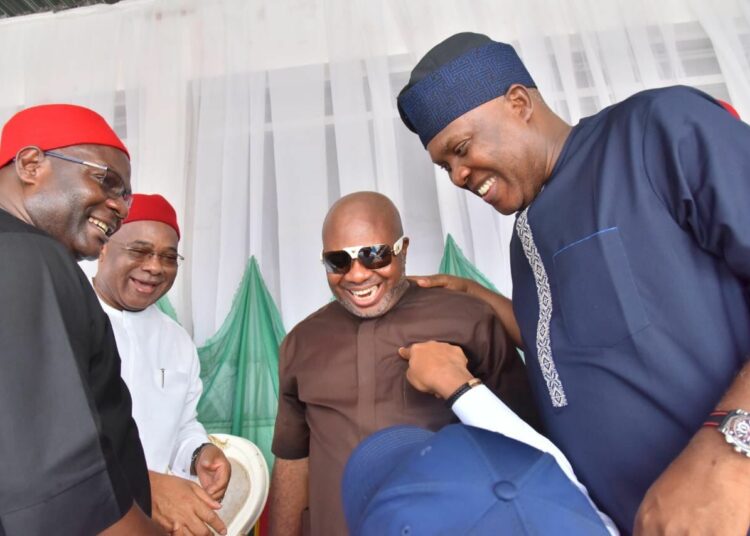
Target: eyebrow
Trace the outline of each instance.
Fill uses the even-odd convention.
[[[136,246],[151,247],[149,248],[155,249],[155,247],[153,243],[147,241],[139,240],[135,240],[127,244],[129,247]],[[177,248],[170,246],[164,249],[166,250],[170,250],[174,252],[177,252]]]

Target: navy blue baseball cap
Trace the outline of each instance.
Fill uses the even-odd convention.
[[[600,536],[609,534],[603,522],[588,500],[563,472],[551,455],[500,434],[459,424],[448,426],[436,433],[411,426],[396,426],[382,430],[368,437],[353,452],[344,471],[342,491],[345,516],[352,535],[382,535],[416,536],[442,534],[492,534],[527,535],[574,534],[578,536]]]

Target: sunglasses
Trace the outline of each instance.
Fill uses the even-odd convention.
[[[324,252],[321,253],[321,261],[324,265],[328,273],[345,274],[350,270],[354,260],[358,260],[364,268],[372,270],[382,268],[387,266],[392,263],[393,256],[397,256],[402,252],[405,236],[401,236],[392,246],[385,244],[380,244],[365,246],[354,246],[339,250]]]

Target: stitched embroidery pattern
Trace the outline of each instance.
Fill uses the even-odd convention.
[[[567,405],[567,399],[553,359],[550,338],[550,325],[553,307],[548,277],[537,248],[534,242],[532,232],[528,223],[527,213],[529,206],[518,216],[515,228],[520,240],[526,257],[532,269],[536,286],[539,308],[539,316],[537,324],[536,337],[537,354],[542,372],[552,403],[554,407],[563,407]]]

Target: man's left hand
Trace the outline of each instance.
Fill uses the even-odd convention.
[[[434,394],[446,400],[458,387],[474,377],[467,369],[468,360],[460,347],[448,343],[433,341],[427,341],[400,348],[398,352],[401,357],[409,361],[406,377],[410,384],[417,390]]]
[[[702,535],[745,536],[750,526],[750,459],[733,451],[716,430],[711,428],[704,428],[699,431],[683,451],[651,486],[644,498],[635,518],[634,536],[657,535]]]
[[[206,445],[201,450],[195,463],[195,468],[196,474],[203,489],[215,500],[222,501],[227,488],[231,474],[231,466],[221,449],[214,445]]]

